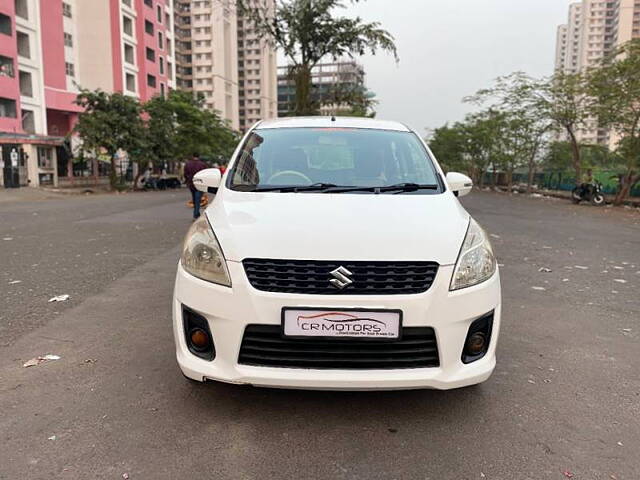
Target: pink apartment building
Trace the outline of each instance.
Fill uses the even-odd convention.
[[[106,174],[106,164],[95,159],[82,163],[72,163],[70,153],[79,140],[66,137],[76,122],[80,109],[73,103],[79,88],[100,89],[111,92],[118,91],[145,100],[174,88],[174,67],[173,9],[172,0],[0,0],[0,174],[0,187],[52,185],[57,186],[94,183]]]

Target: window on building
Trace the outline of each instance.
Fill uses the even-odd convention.
[[[125,15],[123,15],[123,29],[124,33],[130,36],[133,36],[133,22],[131,18]]]
[[[16,16],[23,18],[28,20],[29,16],[28,7],[28,0],[15,0],[15,10]]]
[[[171,22],[171,16],[167,13],[165,13],[165,24],[168,29],[170,28]]]
[[[147,60],[152,61],[150,62],[155,62],[155,51],[152,49],[148,47],[146,49],[146,56]]]
[[[131,8],[132,6],[132,0],[122,0],[122,3],[128,7]]]
[[[26,132],[32,134],[36,134],[35,123],[35,119],[34,112],[30,110],[22,109],[21,113],[22,115],[21,124],[22,122],[22,129]]]
[[[19,71],[19,81],[20,95],[28,97],[33,97],[32,77],[30,72]]]
[[[73,63],[65,62],[65,72],[67,76],[75,77],[75,68]]]
[[[171,62],[167,62],[167,76],[168,76],[170,80],[173,80],[173,66]]]
[[[0,55],[0,77],[8,77],[12,78],[15,76],[13,59],[12,58]]]
[[[135,51],[133,46],[125,43],[124,46],[124,54],[125,62],[131,64],[131,65],[135,65]]]
[[[17,118],[16,107],[16,101],[11,99],[0,97],[0,117],[11,118]]]
[[[63,33],[64,37],[64,45],[68,47],[73,47],[73,36],[70,34],[65,32]]]
[[[163,57],[159,57],[158,62],[159,60],[159,71],[160,75],[164,75],[165,71],[164,66],[164,59]]]
[[[153,23],[147,20],[145,20],[145,32],[148,34],[153,35],[154,33],[154,27]]]
[[[156,86],[156,77],[148,74],[147,77],[147,85],[150,87],[155,88]]]
[[[160,85],[160,93],[162,97],[165,97],[165,86],[162,82]]]
[[[162,32],[158,32],[158,47],[160,50],[164,50],[164,38]]]
[[[163,16],[162,7],[159,5],[156,6],[156,11],[157,21],[158,23],[162,23],[163,21]]]
[[[126,73],[125,78],[125,82],[127,91],[132,92],[136,92],[136,85],[135,78],[134,74]]]
[[[17,45],[18,55],[26,58],[30,58],[30,42],[29,35],[25,33],[21,32],[17,32]]]
[[[71,5],[65,2],[63,2],[62,5],[62,11],[63,15],[69,18],[72,18],[72,12]]]
[[[150,6],[148,7],[153,7],[153,1],[151,0],[144,0],[145,5]]]
[[[11,19],[8,15],[0,14],[0,33],[10,36],[12,35],[12,24]]]

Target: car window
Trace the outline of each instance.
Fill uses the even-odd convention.
[[[398,131],[348,128],[284,128],[280,129],[259,129],[252,132],[245,141],[230,174],[230,189],[249,190],[261,187],[300,187],[324,183],[328,183],[340,186],[358,186],[383,187],[401,183],[438,184],[436,170],[423,145],[414,133]]]

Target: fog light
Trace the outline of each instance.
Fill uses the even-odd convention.
[[[191,331],[190,335],[190,339],[193,346],[195,348],[203,351],[208,349],[210,344],[210,340],[208,334],[203,330],[199,328],[196,328]]]
[[[488,350],[491,339],[494,312],[493,311],[473,321],[470,326],[463,346],[461,359],[464,364],[468,364],[478,360],[484,357]]]
[[[207,319],[201,315],[183,305],[182,311],[183,317],[184,334],[185,342],[190,352],[194,355],[208,361],[212,361],[215,357],[215,347],[214,340]]]
[[[485,348],[486,340],[486,335],[482,332],[476,332],[471,335],[467,340],[466,349],[467,354],[475,356],[483,352]]]

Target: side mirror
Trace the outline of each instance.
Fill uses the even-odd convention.
[[[467,176],[463,174],[455,172],[450,172],[446,174],[446,180],[449,187],[451,189],[455,196],[461,197],[467,195],[471,190],[473,186],[472,180]]]
[[[195,188],[200,191],[207,193],[217,193],[221,180],[221,173],[219,169],[215,168],[208,168],[197,172],[193,178],[193,183]]]

